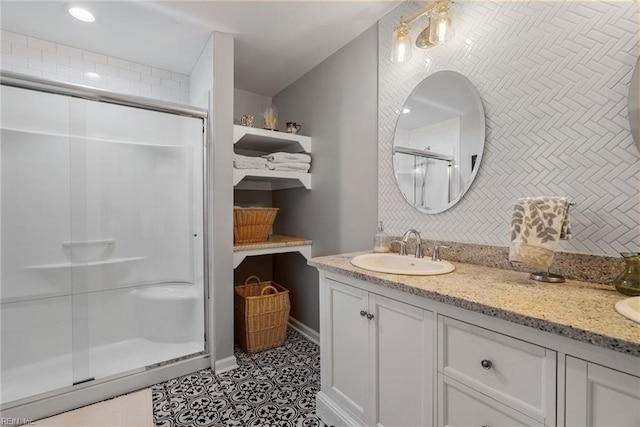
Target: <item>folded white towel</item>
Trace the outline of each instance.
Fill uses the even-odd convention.
[[[275,152],[267,155],[261,156],[273,163],[311,163],[311,158],[309,155],[302,153]]]
[[[263,169],[267,167],[267,160],[263,158],[259,157],[253,157],[236,154],[234,154],[234,158],[233,163],[234,167],[238,169]]]
[[[285,171],[306,172],[309,170],[311,165],[308,163],[297,163],[293,162],[287,163],[278,163],[268,162],[267,167],[271,170]]]

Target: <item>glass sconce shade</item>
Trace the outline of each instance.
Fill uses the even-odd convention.
[[[419,34],[416,39],[416,47],[424,49],[428,48],[433,46],[433,43],[431,43],[430,38],[430,25],[428,24]]]
[[[393,34],[391,57],[391,62],[407,62],[411,57],[411,41],[408,27],[401,17],[400,24],[396,28]]]
[[[455,34],[453,25],[449,10],[449,6],[448,3],[443,3],[435,8],[431,16],[431,21],[429,39],[432,44],[436,45],[451,39]]]

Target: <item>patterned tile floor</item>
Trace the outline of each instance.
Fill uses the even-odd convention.
[[[284,346],[250,355],[235,348],[239,366],[235,370],[216,375],[209,369],[180,377],[152,386],[154,419],[157,427],[210,426],[294,426],[299,427],[326,426],[315,414],[315,396],[320,386],[320,359],[318,346],[305,338],[297,332],[289,328]]]

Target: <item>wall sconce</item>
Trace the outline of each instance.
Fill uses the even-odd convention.
[[[423,16],[427,16],[427,25],[418,35],[415,42],[417,47],[424,49],[437,45],[453,37],[454,31],[450,12],[451,0],[436,0],[411,16],[406,20],[401,15],[400,22],[393,34],[391,58],[392,62],[407,62],[411,57],[411,39],[408,25]]]

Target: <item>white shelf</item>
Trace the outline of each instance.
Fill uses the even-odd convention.
[[[233,262],[233,268],[238,267],[243,260],[249,256],[256,256],[272,254],[298,252],[306,258],[307,260],[311,258],[311,249],[312,241],[310,240],[295,237],[276,235],[272,235],[267,242],[240,244],[234,245]]]
[[[262,152],[266,154],[274,152],[300,152],[311,153],[311,137],[300,135],[249,127],[238,125],[234,125],[233,139],[235,148],[254,151]]]
[[[289,172],[268,170],[244,169],[233,169],[233,184],[236,189],[243,190],[261,190],[268,191],[303,187],[307,189],[311,189],[311,174],[307,173]]]
[[[28,266],[27,269],[40,270],[58,269],[77,268],[83,268],[105,266],[121,264],[128,263],[141,260],[146,259],[146,257],[130,257],[126,258],[115,258],[103,260],[83,262],[78,262],[74,263],[68,262],[47,264]]]
[[[300,152],[311,153],[311,138],[306,136],[249,127],[234,124],[234,148],[247,151],[266,154],[276,152]],[[236,189],[243,190],[256,190],[269,191],[296,188],[302,188],[311,189],[311,173],[250,169],[233,169],[233,184]]]

